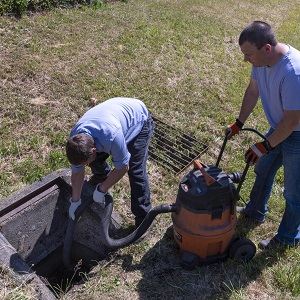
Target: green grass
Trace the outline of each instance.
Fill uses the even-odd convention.
[[[290,257],[285,257],[283,263],[284,265],[277,266],[279,265],[277,265],[272,268],[272,273],[274,277],[275,281],[275,285],[280,289],[286,293],[290,293],[295,297],[299,297],[300,293],[299,280],[300,282],[300,271],[295,262],[294,264],[295,260],[299,261],[300,257],[299,256],[299,252],[296,251],[292,253]]]
[[[252,20],[261,19],[270,23],[275,29],[278,39],[300,49],[299,29],[300,13],[299,3],[295,0],[282,5],[282,1],[238,1],[160,0],[156,1],[136,0],[125,3],[117,1],[104,6],[64,10],[55,10],[30,15],[18,20],[8,17],[0,17],[0,86],[0,199],[60,168],[70,167],[65,157],[64,148],[69,132],[80,116],[94,104],[115,96],[137,97],[144,101],[153,114],[171,125],[195,137],[209,146],[209,153],[200,158],[205,163],[214,165],[223,140],[223,129],[237,117],[243,94],[249,79],[251,65],[244,63],[237,42],[240,31]],[[228,260],[223,263],[200,267],[192,271],[185,271],[180,266],[180,255],[174,246],[173,241],[165,237],[165,232],[171,221],[170,215],[159,215],[149,240],[144,243],[127,247],[111,254],[111,263],[98,267],[85,283],[78,286],[78,290],[68,292],[62,299],[171,299],[300,299],[299,283],[299,250],[290,250],[280,256],[275,254],[267,255],[259,250],[255,258],[245,265]],[[269,204],[270,218],[261,227],[254,227],[244,219],[237,227],[238,233],[251,239],[256,243],[261,239],[275,235],[284,207],[282,194],[283,184],[283,171],[279,171]],[[175,202],[179,180],[182,175],[174,176],[150,161],[148,170],[151,183],[153,205]],[[253,134],[244,133],[228,142],[220,166],[228,173],[245,168],[243,153],[258,138]],[[125,224],[131,224],[128,183],[125,179],[112,190],[116,209],[122,214]],[[260,104],[245,124],[264,133],[268,127]],[[250,169],[241,191],[242,198],[247,201],[254,179],[253,168]]]

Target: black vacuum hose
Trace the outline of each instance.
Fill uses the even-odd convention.
[[[105,201],[105,207],[103,216],[101,220],[101,232],[103,239],[103,243],[107,246],[111,248],[121,248],[126,246],[132,243],[140,238],[147,230],[150,226],[157,215],[163,213],[176,212],[176,204],[169,205],[165,204],[152,208],[148,213],[138,228],[133,232],[127,236],[123,238],[119,239],[112,239],[109,235],[108,231],[110,223],[113,206],[113,200],[111,195],[107,194]]]
[[[67,270],[72,273],[74,266],[71,259],[71,251],[74,233],[78,219],[85,209],[93,203],[93,197],[91,196],[82,201],[82,202],[76,210],[75,213],[75,218],[74,220],[70,218],[68,220],[68,224],[65,236],[63,248],[63,263]]]
[[[150,226],[157,215],[163,213],[175,212],[177,208],[175,204],[169,205],[165,204],[152,208],[148,213],[143,221],[137,229],[126,237],[119,239],[114,239],[109,236],[109,227],[111,219],[111,215],[113,210],[113,200],[111,194],[106,194],[105,199],[105,205],[103,215],[101,219],[101,223],[99,227],[99,233],[101,237],[104,244],[110,248],[121,248],[126,246],[132,243],[140,238],[147,230]],[[75,213],[75,220],[69,219],[69,221],[66,233],[63,250],[63,262],[66,268],[71,271],[74,267],[71,258],[71,250],[74,232],[78,219],[83,212],[87,207],[93,203],[93,198],[91,196],[86,199],[82,203],[77,209]]]

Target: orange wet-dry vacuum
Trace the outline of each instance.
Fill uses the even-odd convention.
[[[182,256],[182,265],[189,270],[200,264],[210,263],[229,258],[245,261],[252,259],[256,252],[256,246],[252,241],[246,238],[239,238],[235,237],[235,228],[237,220],[236,211],[236,203],[239,198],[239,191],[244,180],[249,166],[248,162],[243,173],[235,172],[228,175],[217,166],[219,162],[227,140],[226,138],[216,165],[208,166],[204,165],[198,160],[194,160],[194,169],[184,176],[180,182],[176,202],[176,211],[172,212],[173,230],[174,239],[179,246]],[[237,189],[234,183],[239,183]]]

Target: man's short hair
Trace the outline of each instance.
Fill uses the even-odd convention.
[[[259,51],[264,45],[269,44],[272,46],[276,46],[277,44],[278,43],[273,30],[270,25],[264,22],[260,21],[254,21],[247,25],[243,31],[241,33],[239,39],[239,44],[240,46],[244,44],[246,42],[248,42],[256,46],[256,47]]]
[[[69,161],[72,165],[80,165],[84,162],[88,160],[88,159],[93,153],[94,144],[94,140],[93,137],[88,134],[84,133],[83,133],[72,136],[68,139],[66,146],[66,154]]]

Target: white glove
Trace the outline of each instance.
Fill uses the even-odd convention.
[[[101,204],[105,202],[105,196],[107,193],[100,192],[98,189],[98,187],[100,184],[100,183],[98,184],[97,185],[93,194],[93,197],[94,201]]]
[[[69,201],[70,201],[71,205],[70,203],[69,212],[69,217],[74,220],[75,220],[75,212],[77,208],[81,205],[81,199],[77,200],[79,201],[73,202],[72,200],[72,196]]]

